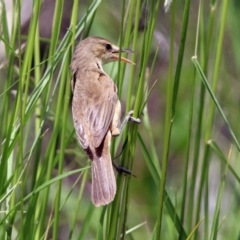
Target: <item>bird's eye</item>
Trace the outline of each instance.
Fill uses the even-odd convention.
[[[106,48],[107,50],[111,50],[112,48],[111,44],[106,44]]]

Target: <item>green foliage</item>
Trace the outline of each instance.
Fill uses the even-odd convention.
[[[5,50],[5,60],[0,63],[0,221],[0,239],[160,239],[237,239],[239,235],[238,217],[239,213],[238,205],[240,176],[238,171],[239,165],[239,84],[236,80],[239,75],[239,33],[237,24],[240,9],[237,1],[187,1],[173,1],[169,12],[163,13],[161,1],[107,1],[95,0],[86,5],[80,1],[74,0],[69,27],[64,36],[60,39],[61,19],[65,10],[63,1],[56,1],[53,19],[53,30],[49,39],[42,39],[39,30],[39,17],[41,9],[41,1],[33,1],[32,15],[27,36],[21,36],[20,27],[21,2],[17,0],[13,8],[11,29],[4,1],[0,1],[1,11],[0,44]],[[121,135],[112,141],[111,153],[115,161],[133,172],[136,177],[117,173],[117,193],[113,202],[108,206],[97,208],[93,206],[90,200],[90,187],[89,162],[79,146],[74,131],[71,114],[71,73],[69,68],[74,48],[79,40],[90,35],[105,37],[120,46],[133,49],[135,53],[128,56],[136,65],[128,65],[118,62],[107,65],[105,69],[116,83],[119,97],[126,112],[134,109],[134,116],[142,119],[141,124],[128,123]],[[42,54],[40,47],[42,40],[48,43],[48,51]],[[165,43],[157,37],[158,30],[164,28]],[[23,39],[27,44],[22,45]]]

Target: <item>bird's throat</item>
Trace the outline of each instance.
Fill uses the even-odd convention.
[[[97,67],[102,71],[103,71],[102,64],[102,62],[98,60],[97,61]]]

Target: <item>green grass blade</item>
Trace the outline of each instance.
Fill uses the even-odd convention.
[[[187,235],[179,217],[173,204],[166,190],[164,188],[164,203],[170,217],[175,226],[176,229],[181,236],[185,239],[186,239]],[[159,186],[161,180],[160,176],[160,172],[158,172],[158,167],[154,166],[154,162],[151,157],[151,155],[147,149],[147,148],[140,134],[138,134],[138,138],[144,157],[145,161],[157,186]]]
[[[215,141],[211,140],[208,143],[213,150],[216,154],[218,157],[223,163],[224,164],[228,166],[228,172],[229,170],[240,184],[240,177],[239,175],[234,168],[227,159],[223,153],[220,148]]]
[[[26,196],[24,197],[23,202],[26,201],[36,194],[40,192],[46,188],[59,181],[67,177],[85,170],[89,169],[91,167],[86,167],[79,169],[70,171],[66,173],[64,173],[56,177],[51,179],[52,180],[47,181],[35,189],[30,193]],[[10,210],[12,211],[16,208],[21,204],[21,202],[17,204],[16,204],[13,209]],[[2,222],[6,219],[4,219],[0,222],[2,225]],[[0,201],[2,201],[5,199],[1,199]]]
[[[172,124],[175,113],[175,108],[177,97],[180,79],[181,74],[183,57],[184,53],[188,22],[190,6],[190,0],[187,0],[185,3],[182,28],[181,31],[181,40],[179,48],[177,64],[175,74],[173,87],[172,84],[172,70],[170,66],[169,71],[169,75],[167,91],[167,101],[165,117],[164,136],[164,144],[162,158],[162,178],[160,184],[160,190],[159,211],[159,215],[157,229],[156,228],[157,234],[156,233],[157,238],[161,239],[162,214],[163,210],[165,184],[166,182],[167,165],[169,154],[170,142],[171,138]],[[171,13],[174,15],[176,12]],[[170,55],[170,60],[172,57]],[[173,38],[173,36],[170,37]]]
[[[224,121],[228,127],[230,133],[239,151],[240,151],[240,146],[238,141],[231,127],[229,122],[226,117],[216,97],[209,84],[207,79],[204,74],[200,65],[196,57],[192,57],[192,61],[200,77],[204,84],[212,99],[214,103],[222,117]]]
[[[90,204],[90,205],[87,212],[85,219],[84,217],[84,222],[79,236],[78,239],[78,240],[82,240],[86,239],[86,235],[89,229],[90,225],[90,224],[94,210],[95,210],[95,206],[92,204]]]
[[[227,172],[229,167],[228,163],[228,161],[224,170],[223,176],[221,176],[221,183],[219,187],[217,201],[214,214],[213,220],[211,233],[210,238],[210,240],[214,240],[217,239],[217,235],[219,230],[219,222],[220,210],[223,194],[226,180]],[[231,150],[230,148],[229,157],[231,156]]]

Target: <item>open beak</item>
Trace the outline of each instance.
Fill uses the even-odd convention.
[[[120,59],[121,61],[135,65],[135,63],[126,58],[122,57],[121,57],[117,54],[115,54],[120,52],[119,48],[115,48],[114,50],[114,47],[112,53],[112,57],[114,60],[118,60]],[[132,53],[135,52],[129,49],[121,49],[121,53],[122,52]]]

